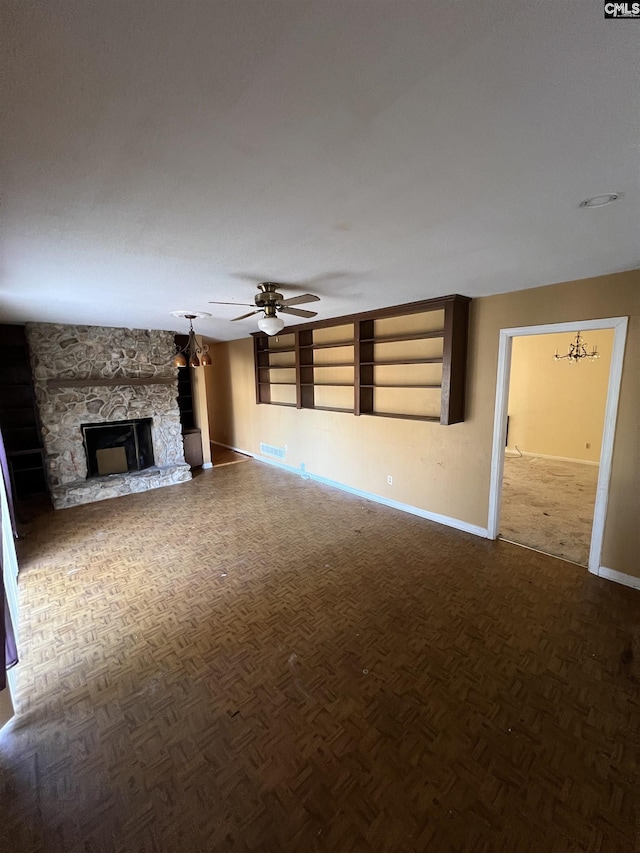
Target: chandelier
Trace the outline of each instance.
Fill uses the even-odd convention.
[[[204,312],[194,313],[180,312],[176,312],[172,312],[173,316],[181,317],[189,320],[190,328],[186,345],[183,348],[179,349],[173,359],[173,366],[180,368],[186,367],[188,363],[189,367],[209,366],[213,363],[209,354],[209,346],[205,344],[200,345],[197,340],[195,334],[192,321],[197,318],[212,316]]]
[[[568,364],[577,364],[583,359],[587,358],[594,361],[600,357],[596,344],[591,351],[587,351],[587,345],[581,335],[581,331],[578,331],[574,340],[570,343],[568,352],[564,355],[559,355],[557,348],[553,359],[557,361],[564,359],[568,359]]]

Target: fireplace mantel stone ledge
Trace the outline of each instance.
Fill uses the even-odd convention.
[[[170,385],[175,383],[175,375],[167,377],[160,376],[150,377],[128,377],[122,376],[110,378],[101,377],[75,378],[63,378],[47,379],[45,383],[47,388],[51,389],[105,387],[153,385]]]
[[[52,498],[57,509],[68,508],[80,504],[96,502],[133,493],[139,493],[163,486],[177,484],[189,481],[191,477],[190,465],[184,463],[164,466],[155,466],[139,471],[90,478],[52,487]]]

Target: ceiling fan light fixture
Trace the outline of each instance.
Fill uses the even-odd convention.
[[[284,321],[278,316],[265,316],[259,319],[258,324],[259,329],[269,336],[273,336],[282,330],[285,325]]]

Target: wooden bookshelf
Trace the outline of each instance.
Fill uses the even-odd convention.
[[[469,298],[456,295],[300,325],[271,338],[262,333],[254,334],[257,403],[295,406],[304,409],[345,412],[361,415],[430,421],[448,425],[464,421],[464,406]]]

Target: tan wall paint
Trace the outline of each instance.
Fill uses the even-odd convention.
[[[303,461],[308,471],[353,487],[482,527],[487,524],[499,332],[503,328],[621,316],[630,316],[613,461],[612,482],[603,551],[603,566],[640,577],[638,529],[640,482],[640,448],[638,438],[640,415],[640,391],[637,366],[640,362],[640,278],[638,270],[478,299],[471,303],[466,422],[447,427],[431,423],[361,417],[346,414],[299,410],[255,404],[252,340],[247,339],[214,346],[214,367],[207,374],[209,407],[212,439],[258,454],[260,441],[289,448],[285,462],[296,469]],[[386,486],[387,474],[393,474],[394,486]]]
[[[556,362],[553,357],[557,348],[560,355],[567,353],[572,334],[558,334],[517,337],[513,340],[508,409],[509,419],[508,447],[527,452],[594,462],[599,462],[614,333],[612,329],[586,332],[584,337],[590,349],[596,345],[601,357],[593,362],[586,359],[576,364],[571,364],[566,360]]]

